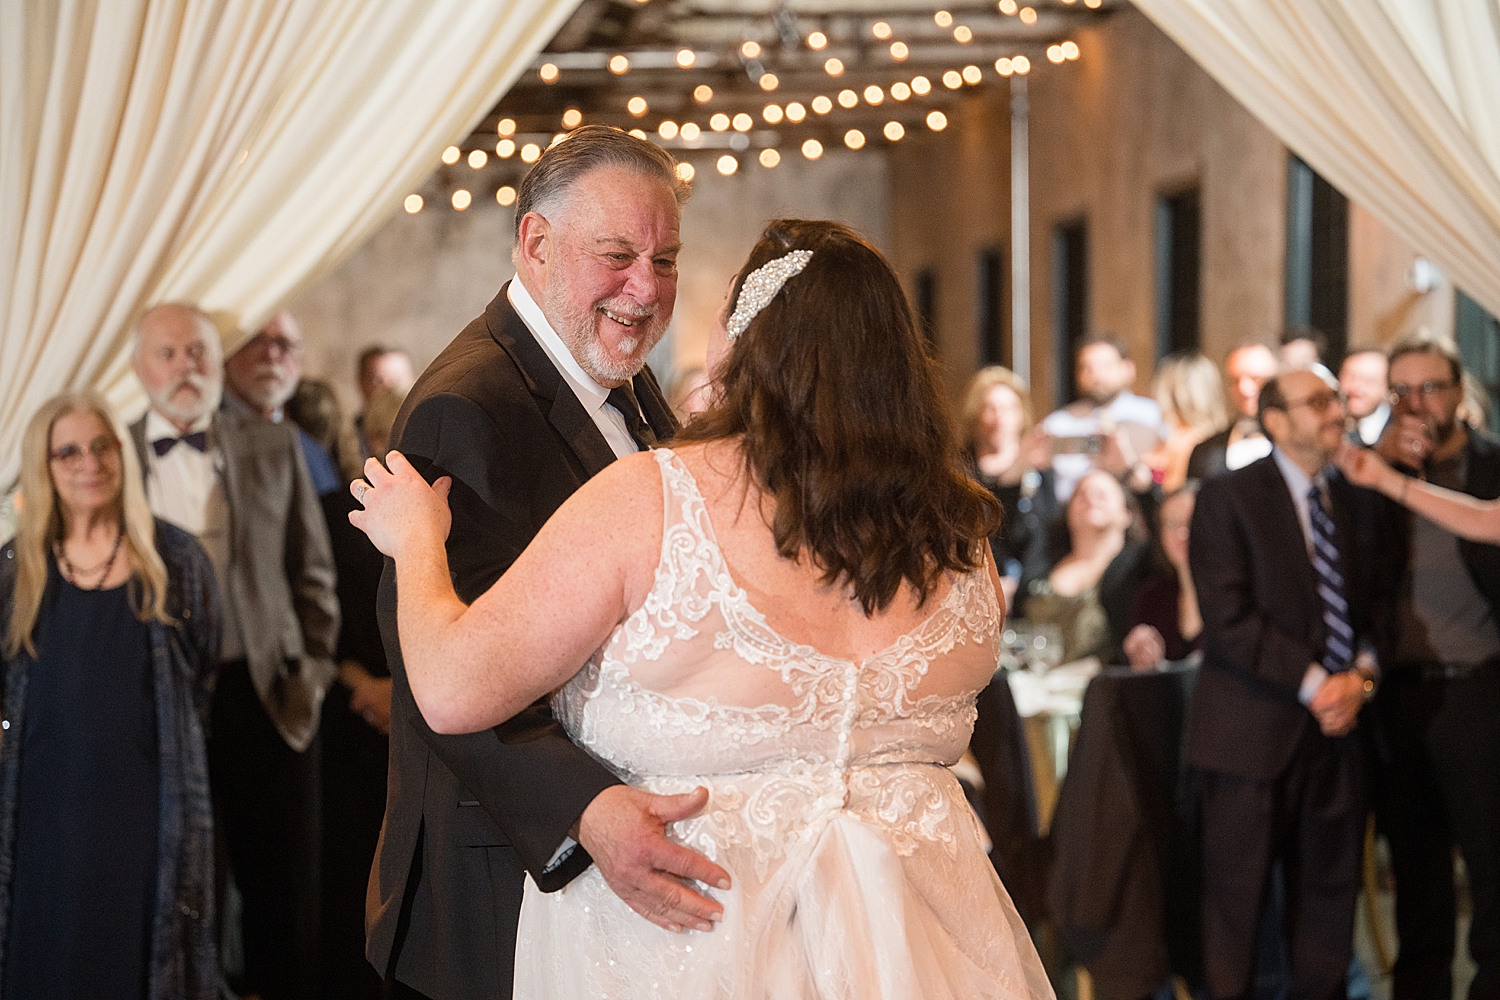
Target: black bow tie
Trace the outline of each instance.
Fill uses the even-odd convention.
[[[174,446],[181,442],[186,444],[200,452],[206,452],[208,443],[208,436],[206,431],[197,431],[178,437],[167,437],[154,440],[152,446],[158,458],[163,457],[169,453]]]

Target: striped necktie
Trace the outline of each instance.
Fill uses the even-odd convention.
[[[1340,569],[1340,558],[1335,536],[1335,526],[1324,505],[1323,492],[1316,481],[1308,492],[1308,501],[1313,540],[1312,562],[1317,580],[1317,590],[1322,603],[1326,635],[1322,665],[1331,674],[1347,670],[1353,658],[1354,633],[1350,624],[1344,577]]]

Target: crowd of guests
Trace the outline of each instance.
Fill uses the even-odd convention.
[[[1146,671],[1185,661],[1203,664],[1186,745],[1203,793],[1206,982],[1211,997],[1245,992],[1272,869],[1282,881],[1293,995],[1339,996],[1349,964],[1365,811],[1373,804],[1391,844],[1400,938],[1396,997],[1450,996],[1455,904],[1452,850],[1463,853],[1473,911],[1468,948],[1479,969],[1469,996],[1500,997],[1500,549],[1500,509],[1481,503],[1500,495],[1500,448],[1482,432],[1487,400],[1445,344],[1421,339],[1347,355],[1336,378],[1321,365],[1318,332],[1297,328],[1275,346],[1249,342],[1229,352],[1222,372],[1203,355],[1171,356],[1156,367],[1150,399],[1131,392],[1139,374],[1124,344],[1107,336],[1087,339],[1075,355],[1079,399],[1036,421],[1026,383],[1005,368],[985,368],[972,379],[960,415],[972,472],[1006,512],[991,545],[1011,616],[1058,628],[1067,661],[1089,657]],[[366,885],[384,813],[392,686],[374,613],[383,559],[347,518],[356,505],[347,488],[367,456],[384,454],[413,371],[405,353],[374,346],[357,361],[363,412],[346,421],[331,385],[302,376],[303,334],[282,311],[225,360],[211,319],[187,304],[151,308],[137,323],[134,364],[151,409],[126,429],[97,394],[60,395],[35,414],[24,436],[17,536],[0,551],[4,731],[0,733],[0,1000],[34,996],[64,967],[88,996],[216,997],[224,984],[247,997],[381,996],[382,981],[363,956]],[[677,393],[686,418],[713,388],[694,376]]]
[[[1500,500],[1500,450],[1483,429],[1489,401],[1448,344],[1424,337],[1346,355],[1336,378],[1322,363],[1323,337],[1299,327],[1274,344],[1246,343],[1229,352],[1222,373],[1202,355],[1168,357],[1153,374],[1151,399],[1131,393],[1137,374],[1125,345],[1107,336],[1088,339],[1075,355],[1079,398],[1035,423],[1025,383],[1003,368],[984,368],[970,383],[963,413],[972,471],[1005,507],[1005,523],[991,541],[1014,618],[1059,626],[1066,661],[1090,657],[1145,672],[1182,662],[1200,666],[1182,750],[1193,775],[1203,858],[1202,946],[1206,996],[1244,996],[1267,967],[1266,927],[1285,944],[1275,971],[1292,997],[1354,997],[1360,964],[1350,962],[1368,811],[1390,843],[1399,945],[1392,990],[1395,998],[1452,996],[1456,910],[1454,852],[1462,854],[1472,912],[1467,945],[1477,969],[1469,997],[1500,997],[1500,597]]]

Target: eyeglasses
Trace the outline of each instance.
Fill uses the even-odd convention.
[[[70,443],[49,453],[51,460],[56,461],[70,472],[77,471],[83,468],[85,456],[93,456],[97,462],[103,462],[106,457],[117,455],[120,449],[120,442],[115,437],[102,435],[97,437],[86,446]]]
[[[1327,412],[1334,404],[1343,405],[1347,403],[1346,393],[1330,391],[1320,392],[1301,400],[1293,401],[1287,401],[1285,408],[1288,411],[1296,407],[1305,405],[1317,413],[1321,414]]]
[[[1392,385],[1390,391],[1390,402],[1395,403],[1410,397],[1429,396],[1448,391],[1455,388],[1455,383],[1449,381],[1427,380],[1418,384],[1397,383]]]
[[[302,353],[303,347],[301,343],[284,336],[267,335],[261,334],[246,343],[246,348],[272,354],[278,353],[285,357],[296,357]]]

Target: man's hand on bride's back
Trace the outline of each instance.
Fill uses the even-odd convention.
[[[689,928],[709,932],[724,913],[721,905],[686,886],[684,882],[697,882],[727,890],[730,886],[728,872],[701,855],[665,838],[666,824],[695,816],[709,800],[706,788],[680,795],[660,796],[619,784],[605,790],[595,797],[580,818],[577,840],[590,854],[610,888],[637,913],[661,927],[676,932]]]
[[[364,467],[365,479],[353,481],[350,491],[364,508],[350,513],[349,518],[352,524],[366,533],[379,551],[399,560],[404,547],[411,544],[442,549],[453,521],[447,501],[452,482],[450,477],[441,477],[430,486],[399,451],[387,453],[385,466],[374,456],[367,460]]]

